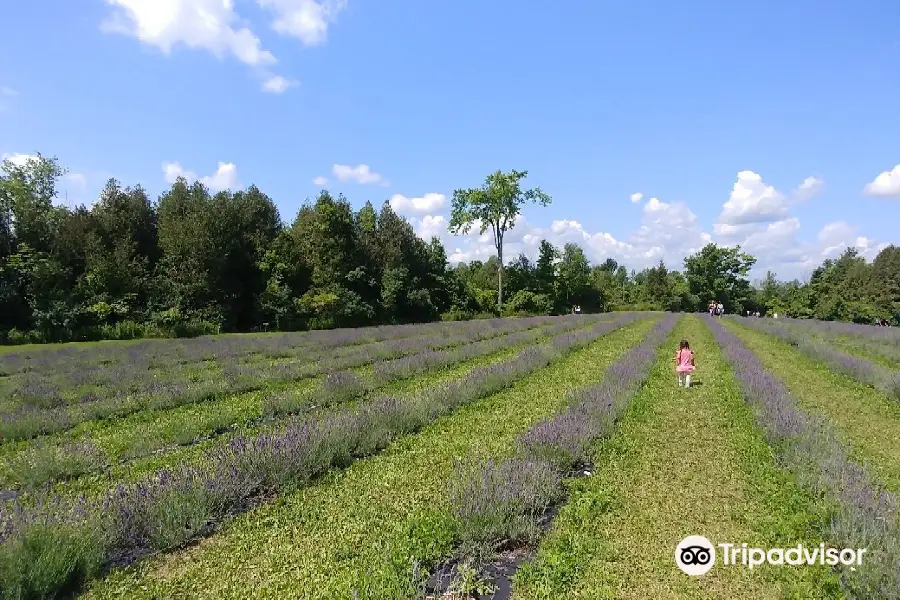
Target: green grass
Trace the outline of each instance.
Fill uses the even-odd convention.
[[[867,466],[880,483],[893,491],[900,491],[900,403],[893,401],[880,392],[843,374],[833,371],[827,366],[804,355],[799,351],[771,335],[731,323],[725,320],[726,326],[741,339],[748,348],[756,353],[768,371],[781,378],[804,411],[823,416],[833,424],[842,443],[851,450],[852,457]]]
[[[519,571],[515,599],[598,598],[815,598],[839,596],[836,579],[823,567],[722,567],[718,556],[716,567],[702,578],[684,575],[673,562],[676,545],[687,535],[703,535],[715,543],[732,542],[764,547],[819,543],[826,509],[812,501],[775,466],[772,449],[767,445],[713,337],[696,316],[681,320],[661,354],[647,383],[633,401],[612,436],[597,446],[594,475],[571,482],[569,502],[563,507],[533,561]],[[697,355],[699,386],[687,390],[677,387],[672,361],[676,340],[688,338]]]
[[[174,597],[240,598],[261,597],[348,598],[354,585],[369,586],[363,597],[402,598],[411,560],[434,560],[449,554],[453,532],[446,497],[448,479],[456,459],[495,456],[511,453],[515,437],[538,420],[564,407],[568,388],[584,386],[596,380],[605,367],[645,336],[656,319],[645,319],[609,334],[594,343],[525,378],[507,390],[464,407],[426,427],[419,434],[402,438],[377,456],[357,462],[345,470],[332,472],[319,482],[235,519],[216,535],[193,548],[144,562],[129,569],[118,571],[88,591],[87,597],[169,598]]]

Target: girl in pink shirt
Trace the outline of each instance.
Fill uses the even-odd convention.
[[[676,353],[674,358],[680,387],[691,387],[691,374],[695,369],[695,365],[694,356],[690,348],[688,340],[682,340]]]

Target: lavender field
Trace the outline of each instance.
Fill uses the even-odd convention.
[[[0,354],[0,595],[4,598],[657,598],[709,597],[900,598],[900,402],[896,339],[873,327],[646,312],[503,319],[280,334],[257,334],[10,350]],[[696,533],[714,541],[769,547],[814,546],[867,547],[867,561],[858,567],[816,565],[746,568],[718,565],[702,577],[688,577],[674,565],[673,552],[680,539]],[[692,389],[678,388],[672,358],[680,339],[689,339],[698,365]]]

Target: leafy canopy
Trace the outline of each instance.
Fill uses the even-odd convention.
[[[498,253],[502,253],[502,243],[505,232],[512,229],[523,206],[527,203],[536,203],[546,207],[553,199],[538,187],[531,189],[522,189],[521,181],[528,175],[527,171],[512,171],[505,173],[498,170],[487,177],[484,185],[480,188],[455,190],[452,199],[452,208],[449,231],[455,234],[467,234],[475,223],[479,223],[479,233],[482,234],[491,226]]]

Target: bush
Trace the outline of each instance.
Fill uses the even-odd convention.
[[[462,309],[453,309],[449,311],[441,314],[440,317],[441,321],[460,321],[471,320],[473,317],[473,313]]]
[[[33,332],[22,332],[15,328],[13,328],[6,333],[5,340],[6,343],[12,345],[19,345],[33,343],[38,343],[42,341],[37,333]]]
[[[221,329],[220,325],[207,321],[193,320],[181,323],[178,323],[171,327],[170,331],[174,337],[183,338],[197,337],[205,335],[214,335],[219,334]]]
[[[166,337],[166,332],[150,324],[138,323],[130,320],[126,320],[110,325],[104,325],[99,328],[100,335],[100,339],[119,340],[128,340],[158,337]]]

